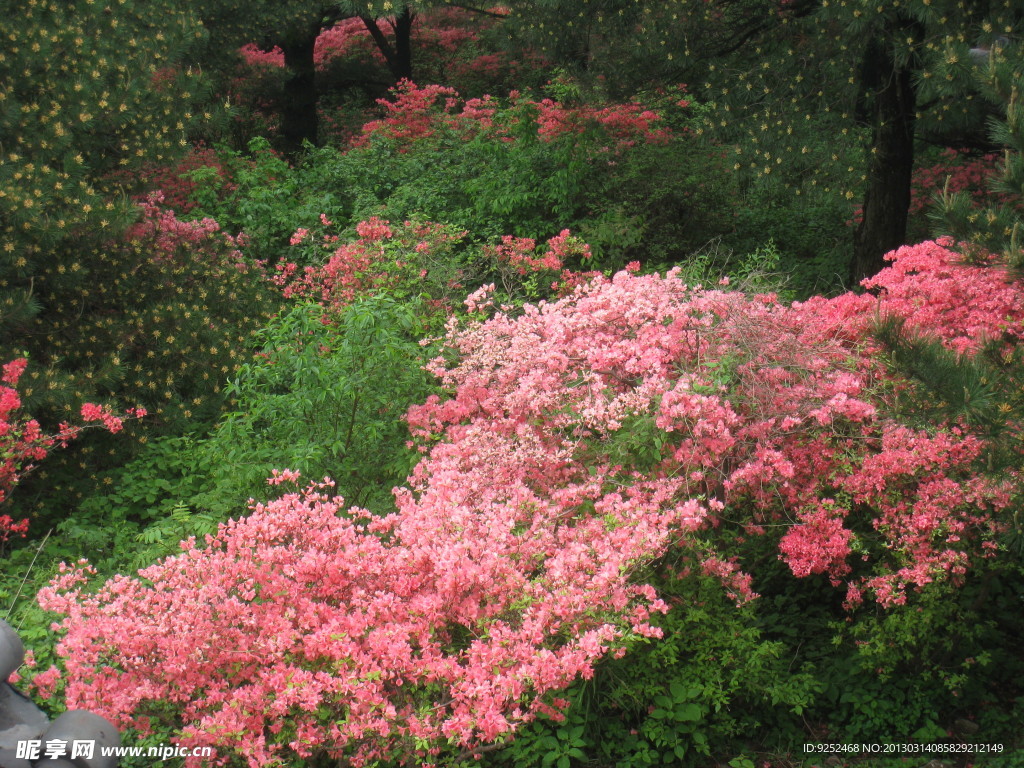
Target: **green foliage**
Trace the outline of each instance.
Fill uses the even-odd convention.
[[[548,718],[541,718],[523,728],[511,745],[504,750],[503,758],[516,768],[534,768],[538,766],[557,768],[568,768],[575,761],[585,760],[587,756],[585,751],[589,745],[585,737],[586,725],[585,719],[574,709],[570,709],[563,721],[559,721]]]
[[[399,142],[376,136],[366,145],[336,156],[334,163],[324,152],[317,157],[322,171],[354,197],[353,220],[382,213],[393,220],[416,217],[449,223],[483,241],[508,234],[544,240],[568,228],[591,245],[596,268],[617,269],[632,259],[657,265],[681,261],[709,240],[731,231],[734,225],[729,201],[735,198],[718,156],[692,140],[684,120],[676,120],[677,134],[666,144],[638,142],[609,155],[607,145],[614,143],[599,126],[589,124],[582,134],[569,133],[549,141],[538,136],[536,108],[522,98],[499,109],[494,117],[495,130],[474,132],[469,138],[438,120],[428,138]],[[554,91],[577,97],[564,79]],[[682,111],[672,102],[665,114]],[[502,133],[515,140],[499,140]]]
[[[993,662],[1009,628],[977,612],[977,605],[948,588],[928,588],[912,606],[898,607],[884,613],[859,616],[855,622],[836,624],[835,651],[821,672],[827,682],[822,709],[844,738],[856,741],[876,740],[883,736],[895,740],[913,739],[925,743],[945,740],[947,727],[959,716],[975,715],[984,710],[995,680],[1020,664],[1015,661],[999,670]],[[984,740],[999,741],[1005,731],[987,726]],[[994,577],[990,574],[965,591],[976,600],[979,595],[978,588]]]
[[[925,338],[907,331],[904,320],[896,317],[879,318],[875,331],[876,338],[889,349],[893,364],[923,386],[924,393],[910,393],[905,399],[907,408],[927,408],[929,412],[926,421],[960,421],[973,426],[997,427],[1004,419],[1004,412],[1000,412],[999,382],[1000,372],[987,363],[984,357],[959,355],[946,347],[939,340]]]
[[[407,145],[375,136],[365,148],[357,148],[337,157],[330,175],[355,198],[354,219],[367,218],[384,210],[390,219],[418,218],[452,224],[485,239],[508,234],[539,239],[555,235],[578,216],[582,193],[592,168],[571,141],[542,142],[536,137],[529,106],[505,111],[502,118],[515,130],[516,140],[508,143],[480,133],[466,141],[459,133],[439,126],[429,140],[419,140]]]
[[[263,138],[249,139],[246,155],[222,147],[218,149],[218,158],[228,173],[222,174],[219,169],[201,168],[187,175],[198,185],[192,196],[197,205],[188,215],[194,219],[209,217],[217,221],[226,232],[245,232],[246,256],[276,264],[287,247],[290,236],[300,227],[307,226],[322,214],[335,221],[347,221],[350,217],[350,207],[344,185],[323,166],[323,158],[334,156],[331,150],[313,151],[299,165],[293,167],[271,148],[269,141]]]
[[[763,743],[782,744],[800,738],[799,717],[813,705],[823,688],[809,665],[796,666],[783,642],[768,640],[757,626],[757,605],[738,607],[725,597],[721,584],[710,578],[691,573],[677,576],[681,563],[664,563],[658,590],[674,607],[657,621],[665,633],[661,640],[635,640],[624,657],[602,664],[592,681],[574,684],[566,694],[571,703],[564,723],[541,718],[517,735],[517,739],[497,756],[498,763],[524,768],[548,760],[580,765],[590,763],[628,768],[663,765],[700,766],[729,754],[742,765],[741,743],[761,737]]]
[[[105,572],[134,571],[177,551],[177,543],[191,535],[200,537],[215,530],[217,521],[208,515],[191,509],[183,502],[202,490],[207,470],[200,462],[197,449],[202,441],[190,435],[158,438],[147,442],[134,459],[112,475],[108,493],[91,495],[82,501],[75,513],[56,527],[60,538],[76,550],[90,553],[90,561]],[[113,541],[109,535],[111,528],[119,533]]]
[[[742,209],[738,202],[735,176],[725,166],[722,149],[679,137],[667,144],[637,145],[587,183],[586,212],[575,229],[592,246],[597,264],[611,266],[638,260],[647,265],[669,265],[686,262],[691,255],[718,237],[729,241],[736,226],[734,218]]]
[[[970,69],[969,73],[984,98],[999,111],[999,118],[991,121],[991,138],[993,143],[1004,148],[1005,153],[999,174],[993,177],[991,184],[993,204],[979,211],[967,193],[950,191],[948,183],[940,195],[936,195],[936,209],[931,214],[938,234],[953,236],[962,242],[965,254],[969,257],[991,253],[999,253],[1005,262],[1018,270],[1024,269],[1024,106],[1019,84],[1024,73],[1024,50],[1019,43],[1009,46],[1004,40],[992,43],[987,65]],[[964,56],[963,45],[953,49],[960,58]]]
[[[273,321],[259,336],[265,347],[260,360],[244,365],[229,388],[236,407],[198,449],[201,464],[207,467],[206,488],[189,503],[223,517],[239,512],[239,501],[248,498],[265,499],[270,494],[266,481],[274,468],[299,471],[310,481],[330,476],[348,502],[380,513],[392,505],[391,489],[404,481],[418,455],[404,446],[408,438],[403,416],[408,405],[423,400],[429,392],[428,376],[420,367],[424,352],[417,342],[422,326],[412,309],[387,295],[370,296],[329,315],[320,305],[299,304]]]

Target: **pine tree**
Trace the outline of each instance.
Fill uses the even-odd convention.
[[[8,6],[0,21],[0,227],[0,340],[16,341],[29,331],[26,325],[35,314],[48,311],[39,280],[47,272],[56,291],[89,281],[90,268],[84,253],[110,239],[135,216],[124,195],[132,190],[132,170],[144,162],[162,162],[188,142],[189,133],[200,116],[193,112],[200,86],[197,74],[175,66],[204,33],[196,21],[171,2],[162,2],[157,14],[151,5],[118,0],[106,4],[88,0],[30,0]]]
[[[84,401],[148,407],[142,430],[178,430],[216,419],[224,403],[223,382],[244,359],[250,335],[274,307],[261,301],[262,282],[233,266],[229,240],[221,233],[201,236],[175,250],[162,245],[156,232],[140,238],[130,226],[142,216],[137,201],[141,167],[171,163],[213,118],[202,76],[187,63],[206,34],[199,22],[174,0],[145,4],[131,0],[30,0],[14,5],[0,20],[0,221],[0,362],[26,356],[30,364],[18,383],[21,400],[46,431],[55,431],[60,421],[71,421]],[[64,482],[86,480],[97,470],[97,456],[116,466],[133,440],[92,434],[55,456],[18,490],[26,498],[50,499],[63,514],[76,494]]]
[[[979,211],[966,193],[950,191],[947,187],[937,201],[939,205],[934,215],[937,235],[952,235],[964,245],[967,256],[996,254],[1019,274],[1024,268],[1024,87],[1024,47],[1005,38],[999,38],[985,48],[975,48],[968,52],[979,66],[973,72],[973,78],[984,98],[994,105],[1002,115],[991,123],[991,138],[993,143],[1003,148],[1004,155],[999,172],[991,179],[991,193],[995,203]]]

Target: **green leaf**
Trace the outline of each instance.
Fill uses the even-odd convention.
[[[698,721],[702,719],[704,715],[704,710],[700,705],[692,702],[688,702],[675,708],[675,719],[682,722],[693,721]]]

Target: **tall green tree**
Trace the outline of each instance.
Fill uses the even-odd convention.
[[[57,282],[65,286],[88,281],[89,268],[82,256],[91,246],[108,240],[135,215],[125,196],[134,183],[132,171],[144,162],[164,162],[188,142],[190,132],[204,117],[195,107],[202,87],[197,73],[179,65],[205,33],[197,21],[172,0],[163,1],[157,14],[151,4],[125,0],[30,0],[5,4],[0,19],[0,213],[0,339],[14,340],[27,333],[25,324],[37,312],[46,311],[38,282],[45,271],[52,271]]]
[[[146,166],[169,164],[205,130],[217,109],[200,72],[188,66],[207,33],[179,0],[142,3],[128,0],[26,0],[5,5],[0,20],[0,283],[0,362],[27,356],[30,365],[18,384],[24,406],[49,430],[72,417],[85,400],[145,406],[150,414],[141,424],[124,428],[143,442],[148,437],[134,430],[179,430],[216,419],[223,405],[223,381],[243,359],[249,333],[274,310],[259,281],[239,268],[231,242],[221,233],[163,216],[153,206],[144,219],[136,199]],[[65,452],[58,452],[18,490],[22,503],[63,515],[101,461],[116,466],[135,440],[89,434]]]
[[[590,72],[615,72],[617,81],[686,82],[716,108],[711,127],[724,140],[737,145],[739,166],[755,168],[760,175],[789,173],[794,188],[821,178],[851,199],[862,197],[861,220],[854,233],[850,278],[855,281],[882,268],[884,254],[904,243],[917,138],[926,131],[931,138],[962,134],[965,124],[983,125],[981,99],[962,98],[947,87],[950,65],[970,66],[968,62],[947,61],[951,50],[1000,35],[1015,36],[1024,11],[1015,0],[907,0],[889,3],[870,0],[671,0],[667,2],[606,0],[581,4],[558,0],[521,0],[514,2],[516,33],[571,60],[573,51]],[[855,163],[840,148],[860,142],[864,155]],[[564,24],[552,24],[551,17],[560,14]]]

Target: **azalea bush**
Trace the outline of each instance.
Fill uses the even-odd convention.
[[[796,580],[816,580],[852,613],[870,603],[895,611],[992,563],[1016,495],[1015,476],[984,473],[985,439],[962,422],[921,429],[903,423],[893,405],[902,380],[885,363],[869,323],[880,312],[907,317],[923,333],[939,331],[933,319],[961,309],[943,283],[942,246],[927,243],[895,254],[878,299],[845,297],[789,306],[772,297],[688,286],[677,273],[596,277],[557,301],[450,325],[444,352],[429,365],[444,391],[408,409],[407,420],[422,458],[395,496],[396,512],[377,517],[332,495],[330,481],[297,488],[220,527],[204,544],[188,539],[181,553],[139,573],[91,588],[88,563],[70,567],[39,595],[43,606],[66,614],[62,644],[69,706],[91,708],[127,727],[178,731],[185,744],[214,744],[230,761],[251,766],[344,759],[358,765],[380,760],[411,764],[464,758],[507,739],[540,715],[558,719],[569,702],[559,692],[575,680],[590,678],[602,661],[661,634],[661,615],[671,610],[669,580],[710,579],[733,604],[751,604],[766,552]],[[694,688],[691,682],[663,693],[690,713],[710,713],[710,700]],[[809,679],[777,694],[792,707],[805,707],[818,687]],[[969,348],[981,341],[985,322],[946,333],[944,342]],[[986,322],[1020,330],[1024,313],[1013,303]],[[993,273],[963,266],[971,279],[990,280]],[[682,611],[697,592],[674,590]],[[298,473],[281,470],[271,483],[295,482]],[[474,310],[486,309],[487,290],[473,297]],[[688,715],[677,726],[695,740]],[[764,644],[766,670],[777,649]],[[650,720],[642,734],[661,734]]]
[[[642,103],[560,101],[556,93],[539,98],[515,91],[506,98],[489,97],[465,98],[452,88],[433,85],[419,86],[407,81],[396,87],[390,100],[381,100],[382,118],[367,123],[351,149],[333,158],[321,153],[320,163],[329,163],[330,172],[353,196],[355,216],[362,218],[381,213],[392,219],[420,217],[453,225],[487,241],[507,234],[538,239],[553,237],[568,225],[574,232],[588,225],[587,236],[598,257],[609,251],[609,266],[625,264],[624,244],[639,242],[635,231],[643,222],[636,217],[641,201],[613,222],[601,191],[613,188],[621,164],[672,143],[678,154],[686,158],[687,139],[669,128],[686,109],[678,98],[657,111]],[[691,189],[690,199],[701,196]]]
[[[681,87],[634,102],[585,101],[564,84],[551,84],[542,99],[517,92],[503,99],[491,96],[464,98],[454,88],[403,81],[379,104],[382,117],[366,122],[346,151],[330,146],[311,151],[292,167],[273,152],[267,139],[251,140],[247,156],[222,150],[213,163],[188,174],[192,186],[188,216],[213,218],[228,232],[243,231],[247,236],[246,254],[274,266],[283,259],[304,266],[319,266],[325,259],[306,248],[298,258],[290,238],[300,230],[317,233],[320,214],[331,221],[329,236],[352,235],[357,224],[375,217],[392,221],[431,221],[467,233],[460,251],[510,235],[537,241],[556,236],[567,227],[588,241],[594,260],[587,268],[616,269],[635,259],[662,265],[681,261],[713,239],[730,233],[736,225],[731,212],[737,194],[723,164],[721,149],[698,142],[689,125],[693,105]],[[743,254],[764,242],[739,239],[735,242]]]
[[[472,96],[507,91],[515,86],[542,82],[547,62],[537,54],[499,50],[501,8],[480,13],[478,9],[443,6],[416,10],[409,55],[416,78],[424,82],[447,83]],[[357,132],[372,108],[374,99],[382,96],[394,81],[394,73],[361,17],[353,16],[322,30],[315,40],[313,56],[317,82],[320,143],[342,146]],[[240,136],[262,135],[274,138],[279,130],[279,108],[286,85],[283,51],[278,47],[266,48],[250,42],[238,50],[240,62],[231,75],[231,100],[237,105],[235,133]],[[379,28],[386,37],[394,36],[393,18],[379,18]]]
[[[355,225],[354,238],[338,234],[339,228],[323,213],[316,220],[295,230],[289,241],[290,246],[268,279],[279,287],[286,298],[314,300],[328,307],[343,307],[360,298],[375,294],[386,294],[418,306],[426,315],[450,313],[470,271],[460,244],[467,234],[448,226],[420,221],[408,221],[398,224],[374,216]]]
[[[161,187],[162,192],[179,217],[186,219],[212,218],[227,233],[244,233],[246,259],[274,264],[280,259],[296,229],[323,214],[340,221],[348,222],[351,206],[348,195],[320,168],[315,155],[294,167],[273,149],[266,138],[254,138],[248,141],[245,152],[236,152],[220,145],[214,153],[203,153],[204,164],[182,174],[179,183],[170,187],[178,193],[173,197]]]

